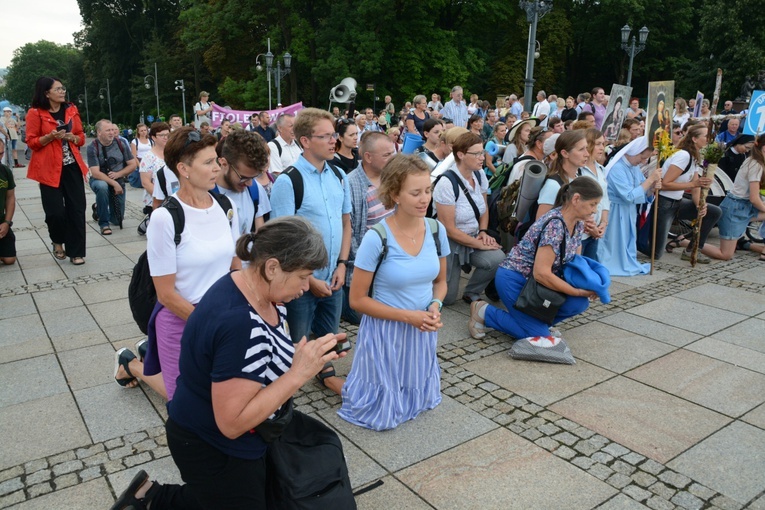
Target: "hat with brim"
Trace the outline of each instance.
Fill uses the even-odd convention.
[[[6,106],[6,107],[3,108],[3,111],[8,111],[12,112],[12,109],[11,108]]]
[[[529,124],[532,128],[538,126],[540,121],[536,118],[528,118],[530,119],[516,121],[516,122],[509,131],[507,135],[507,139],[512,142],[518,130],[525,124]]]
[[[737,145],[742,145],[753,142],[755,140],[754,136],[745,134],[740,134],[734,138],[727,146],[730,147]]]

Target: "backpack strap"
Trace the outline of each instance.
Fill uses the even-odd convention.
[[[441,256],[441,245],[439,237],[439,223],[436,219],[426,217],[425,220],[429,224],[430,228],[436,248],[437,254],[440,259]]]
[[[167,166],[162,166],[157,172],[157,180],[161,190],[166,198],[168,197],[167,187],[167,183],[164,171]]]
[[[181,243],[181,235],[184,229],[185,223],[185,214],[179,201],[174,197],[166,197],[166,199],[162,205],[170,214],[173,221],[175,234],[174,235],[174,242],[177,247]]]
[[[689,161],[685,168],[682,172],[681,175],[683,175],[689,171],[692,165],[693,161],[693,157],[689,155]]]
[[[461,189],[469,203],[480,226],[480,213],[476,204],[465,185],[453,169],[449,169],[444,174],[452,182],[455,198],[455,204],[459,195],[458,188]],[[474,174],[477,180],[477,184],[480,185],[480,174],[475,170]]]
[[[210,194],[225,212],[230,228],[233,222],[233,207],[231,202],[229,198],[223,194],[210,191]]]
[[[370,230],[374,231],[380,238],[382,247],[370,284],[368,295],[371,297],[373,292],[374,280],[378,271],[387,255],[388,251],[387,238],[387,232],[385,228],[382,224],[382,222],[379,222],[372,226]]]
[[[541,237],[544,232],[544,230],[549,223],[554,220],[559,220],[563,225],[563,237],[560,246],[559,251],[560,263],[560,267],[563,268],[565,256],[566,245],[567,229],[565,223],[563,219],[559,217],[553,217],[548,219],[542,226],[538,237],[536,243],[535,258],[536,256],[536,250],[538,250],[539,244],[541,241]]]
[[[286,175],[291,179],[293,188],[295,207],[295,214],[299,210],[302,205],[304,190],[304,185],[302,176],[295,166],[291,166],[282,172],[282,174]]]

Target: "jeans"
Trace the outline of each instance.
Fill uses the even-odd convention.
[[[350,287],[344,284],[343,289],[343,299],[341,317],[343,319],[347,322],[354,325],[360,325],[361,315],[349,306],[349,297]]]
[[[108,227],[110,223],[115,225],[118,224],[117,218],[115,213],[112,209],[112,205],[110,197],[110,184],[105,181],[96,179],[91,177],[89,181],[90,186],[96,197],[96,211],[98,218],[98,223],[101,228]],[[126,188],[124,182],[122,185],[123,194],[115,196],[121,210],[121,217],[124,218],[125,208],[125,192]]]
[[[597,261],[597,253],[598,249],[599,239],[595,239],[591,237],[582,240],[582,251],[581,255],[592,259]]]
[[[318,338],[327,334],[338,332],[343,302],[344,289],[339,289],[327,297],[317,297],[309,291],[302,296],[285,304],[287,311],[287,321],[289,326],[290,334],[293,343],[298,343],[304,336],[308,338],[311,332]]]
[[[664,252],[664,249],[667,243],[667,238],[671,225],[675,218],[683,220],[692,220],[697,218],[698,210],[693,201],[686,198],[675,200],[662,196],[660,196],[657,211],[658,216],[657,218],[655,259],[660,259]],[[703,248],[709,233],[717,224],[721,216],[722,212],[719,206],[708,203],[706,216],[702,220],[699,243],[699,249]],[[649,242],[649,254],[650,252],[650,240]]]

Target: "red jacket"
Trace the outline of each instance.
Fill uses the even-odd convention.
[[[57,188],[59,187],[63,164],[62,140],[54,140],[44,146],[38,141],[41,137],[50,134],[57,126],[57,121],[53,118],[48,110],[36,108],[30,108],[26,116],[26,143],[32,151],[32,156],[27,173],[28,178],[45,185]],[[77,138],[76,144],[70,144],[74,157],[82,172],[83,176],[87,175],[88,169],[82,158],[79,147],[85,145],[85,136],[77,107],[70,103],[65,103],[60,107],[65,108],[65,123],[72,121],[72,132]]]

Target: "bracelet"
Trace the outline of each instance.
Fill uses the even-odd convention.
[[[488,235],[488,230],[486,229],[479,229],[479,234],[482,233],[487,233]]]
[[[443,307],[443,302],[440,300],[436,298],[435,298],[431,300],[431,301],[428,305],[427,309],[431,308],[430,307],[433,303],[437,303],[439,307],[439,311],[440,313]]]

